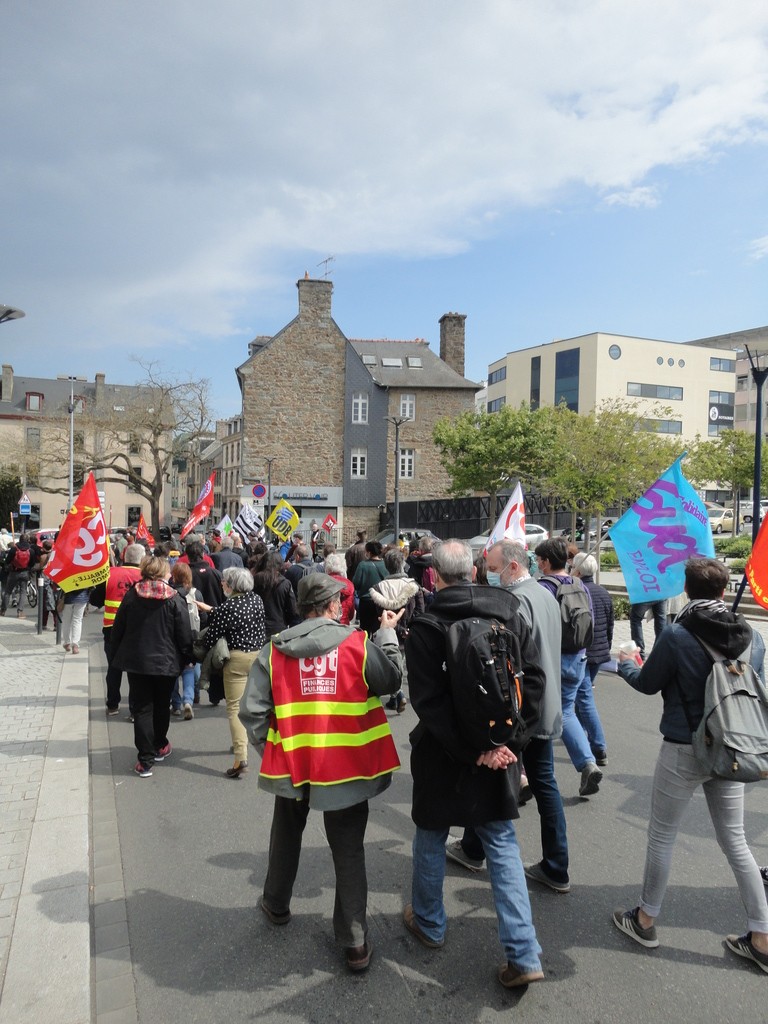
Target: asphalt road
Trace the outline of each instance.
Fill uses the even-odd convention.
[[[768,1021],[768,977],[724,949],[723,935],[745,930],[744,915],[732,875],[716,844],[701,794],[693,800],[678,839],[671,883],[658,926],[661,948],[647,952],[619,933],[609,921],[613,908],[636,905],[642,871],[651,774],[659,743],[660,699],[638,695],[616,677],[598,676],[597,701],[609,742],[609,762],[600,792],[587,802],[577,798],[578,778],[560,744],[556,746],[557,772],[567,811],[573,889],[566,897],[531,885],[533,911],[547,979],[519,994],[504,991],[494,977],[502,958],[487,878],[449,864],[445,888],[449,927],[445,949],[428,952],[404,931],[400,914],[409,897],[412,837],[407,735],[415,720],[412,709],[390,718],[403,765],[388,793],[372,802],[367,838],[370,925],[376,953],[368,973],[351,977],[332,938],[333,872],[319,814],[310,815],[289,926],[271,926],[258,908],[265,868],[272,800],[257,789],[257,770],[235,783],[222,775],[231,762],[229,733],[224,709],[208,707],[206,694],[193,722],[172,720],[173,755],[146,781],[133,776],[132,726],[121,718],[108,720],[139,1021],[221,1022],[401,1021],[492,1022],[519,1006],[527,1024],[567,1020],[568,1024],[636,1024],[670,1020],[724,1024]],[[768,864],[768,787],[747,787],[747,832],[758,861]],[[526,864],[539,858],[537,813],[531,803],[524,808],[517,829]],[[91,670],[103,659],[96,632],[91,645]]]

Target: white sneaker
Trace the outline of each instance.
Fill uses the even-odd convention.
[[[192,707],[189,703],[185,703],[183,707],[183,716],[185,720],[192,720],[194,717],[194,712]]]
[[[474,873],[480,872],[485,866],[484,861],[471,858],[465,853],[460,840],[450,840],[446,845],[446,857]]]

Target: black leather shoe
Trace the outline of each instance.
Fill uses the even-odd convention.
[[[241,762],[237,763],[231,768],[226,770],[225,774],[228,778],[237,779],[243,774],[248,771],[248,764],[245,760]]]
[[[367,940],[362,947],[348,947],[346,951],[346,960],[348,968],[353,972],[361,972],[367,969],[370,963],[373,952],[373,947],[371,941]]]

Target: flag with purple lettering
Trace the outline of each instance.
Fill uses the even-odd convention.
[[[682,454],[627,511],[609,531],[624,575],[630,602],[637,603],[664,600],[681,594],[684,588],[684,565],[689,557],[714,557],[714,542],[705,505],[685,478],[680,465]]]

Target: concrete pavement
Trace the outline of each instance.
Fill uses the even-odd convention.
[[[405,933],[399,917],[409,892],[411,836],[407,735],[415,720],[411,710],[390,719],[404,766],[387,795],[372,802],[367,847],[374,962],[365,977],[349,977],[332,939],[333,873],[319,815],[310,815],[291,925],[277,930],[257,910],[266,861],[271,801],[257,789],[255,772],[235,783],[221,775],[231,761],[224,710],[201,705],[193,722],[172,721],[173,756],[146,781],[133,776],[132,727],[121,717],[106,720],[103,710],[103,663],[98,614],[87,617],[81,655],[70,656],[55,648],[52,632],[37,638],[33,620],[0,619],[0,954],[0,1024],[45,1020],[54,1024],[228,1020],[292,1021],[386,1019],[491,1022],[522,1000],[527,1021],[536,1024],[567,1014],[571,1024],[647,1021],[674,1015],[681,1021],[767,1021],[765,977],[721,948],[722,934],[742,929],[743,913],[730,871],[715,844],[702,797],[695,799],[679,836],[672,881],[659,929],[662,948],[650,954],[617,933],[609,922],[612,907],[636,902],[641,876],[651,770],[658,746],[659,701],[637,695],[615,677],[598,676],[598,705],[609,739],[609,763],[599,795],[586,802],[577,798],[578,777],[558,744],[556,767],[568,818],[574,890],[565,897],[531,886],[531,900],[548,980],[522,995],[503,991],[494,978],[501,958],[487,880],[450,864],[446,877],[446,904],[450,922],[446,949],[431,954]],[[747,833],[758,860],[768,863],[768,789],[747,787]],[[517,830],[526,863],[539,858],[535,807],[525,807]],[[618,623],[615,642],[628,638],[628,622]]]

